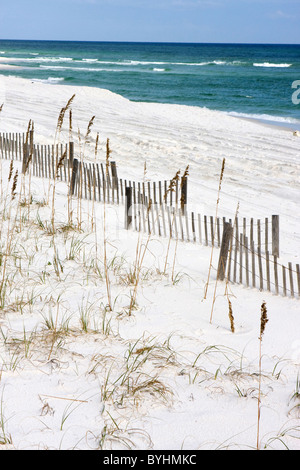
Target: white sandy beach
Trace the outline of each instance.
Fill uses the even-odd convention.
[[[250,449],[256,446],[259,332],[261,303],[266,300],[269,320],[263,339],[263,386],[260,436],[263,448],[300,450],[299,395],[295,395],[300,364],[300,301],[234,285],[230,291],[236,327],[235,334],[230,331],[227,314],[228,306],[222,286],[218,291],[213,323],[209,322],[214,284],[210,284],[209,297],[204,301],[203,291],[207,276],[210,254],[210,248],[183,243],[178,245],[176,267],[180,282],[172,284],[170,277],[159,274],[167,249],[167,240],[153,239],[145,260],[149,273],[143,280],[138,299],[138,308],[130,318],[120,313],[128,301],[130,289],[120,282],[121,267],[111,272],[114,308],[109,314],[110,335],[100,329],[83,333],[78,326],[80,306],[89,305],[93,325],[102,322],[105,286],[87,266],[88,255],[93,252],[94,234],[76,234],[86,247],[75,260],[69,261],[62,234],[57,242],[64,268],[62,284],[49,270],[49,276],[40,274],[40,285],[33,285],[33,273],[47,271],[53,249],[46,236],[33,235],[28,227],[18,242],[31,257],[27,275],[16,277],[16,289],[10,288],[11,306],[15,297],[34,300],[25,302],[21,313],[8,305],[0,314],[0,324],[3,340],[0,346],[0,383],[5,432],[0,430],[0,449],[79,449],[102,448],[173,449]],[[30,119],[34,121],[35,139],[38,143],[53,143],[59,111],[76,94],[72,107],[74,140],[78,152],[77,130],[84,137],[89,120],[95,116],[92,132],[93,143],[97,132],[100,136],[99,160],[104,161],[106,138],[110,139],[112,155],[123,178],[142,180],[146,161],[148,178],[158,180],[172,177],[189,164],[189,207],[201,212],[214,215],[222,160],[226,159],[219,209],[219,216],[234,217],[238,202],[240,216],[262,218],[276,214],[280,216],[281,259],[299,263],[300,243],[299,191],[300,187],[300,140],[292,131],[232,117],[220,112],[186,106],[132,102],[107,90],[46,84],[18,78],[0,76],[0,104],[4,103],[0,118],[0,132],[25,132]],[[137,233],[129,235],[115,221],[117,208],[107,208],[109,255],[130,265],[135,258]],[[61,323],[68,316],[73,329],[62,338],[63,348],[57,347],[50,361],[41,322],[49,313],[55,314],[58,302]],[[62,186],[57,188],[57,217],[63,220],[66,212],[66,191]],[[38,199],[47,194],[49,182],[32,178],[32,190]],[[119,379],[125,376],[131,366],[131,379],[137,387],[131,396]],[[103,208],[99,203],[95,209],[98,228],[103,222]],[[145,384],[148,377],[156,377],[156,391]],[[2,160],[3,182],[9,170],[9,162]],[[60,138],[68,140],[68,125],[66,121]],[[142,362],[142,348],[149,353],[148,361]],[[87,157],[93,158],[93,145],[86,151]],[[47,217],[47,208],[40,208],[40,217]],[[134,357],[140,360],[135,370],[131,361]],[[34,252],[40,242],[44,250]],[[12,367],[14,356],[19,360]],[[104,394],[106,384],[110,393]],[[24,335],[33,341],[24,341]]]
[[[298,209],[300,184],[299,175],[300,139],[294,136],[293,132],[276,126],[265,126],[258,123],[229,116],[224,113],[200,108],[165,104],[135,103],[106,90],[84,87],[57,86],[10,77],[0,77],[0,101],[5,103],[2,113],[2,130],[9,132],[25,132],[30,118],[34,121],[37,142],[53,143],[58,113],[72,95],[76,94],[74,102],[74,143],[78,144],[77,129],[84,135],[89,121],[95,114],[94,133],[99,132],[103,150],[108,137],[113,151],[112,157],[117,163],[123,178],[142,179],[145,161],[147,165],[148,177],[153,179],[173,177],[177,170],[183,171],[190,164],[189,195],[190,207],[195,207],[198,212],[214,213],[215,204],[222,159],[226,157],[226,167],[219,212],[224,216],[232,217],[239,201],[241,216],[262,218],[277,214],[281,216],[281,226],[288,238],[292,234],[293,245],[298,253],[300,248]]]

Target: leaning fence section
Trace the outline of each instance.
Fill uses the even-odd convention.
[[[256,250],[253,241],[250,244],[248,237],[241,234],[237,237],[235,230],[230,222],[225,222],[217,272],[217,278],[222,281],[243,285],[250,288],[254,288],[272,293],[276,295],[288,296],[294,298],[300,298],[300,273],[299,264],[294,264],[290,262],[285,264],[280,263],[277,254],[273,254],[267,251],[263,254],[259,246]]]
[[[160,236],[179,241],[220,248],[217,275],[219,280],[279,295],[300,299],[300,272],[299,265],[289,262],[284,265],[279,260],[279,247],[278,243],[279,215],[272,216],[269,224],[269,219],[265,219],[264,228],[259,219],[255,221],[242,218],[241,222],[236,216],[234,223],[229,219],[203,215],[193,212],[184,211],[162,204],[144,204],[140,195],[136,204],[133,201],[131,188],[127,187],[126,194],[125,215],[125,229],[139,231],[152,235]],[[259,227],[255,237],[254,226]],[[231,227],[229,235],[227,227]]]
[[[206,246],[212,246],[220,248],[221,244],[224,225],[228,220],[224,217],[220,218],[215,216],[200,214],[194,211],[189,211],[187,205],[182,206],[176,204],[173,206],[167,204],[163,201],[156,202],[152,199],[145,198],[139,187],[138,191],[130,186],[126,186],[125,203],[125,218],[126,228],[166,236],[188,242],[192,241],[197,242]],[[260,250],[263,253],[272,252],[273,255],[279,256],[279,215],[273,215],[262,219],[246,218],[235,217],[233,222],[230,218],[228,222],[234,224],[235,244],[236,251],[240,251],[240,238],[242,235],[243,240],[247,238],[256,251]]]

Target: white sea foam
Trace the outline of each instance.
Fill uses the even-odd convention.
[[[158,66],[158,68],[165,66],[199,67],[212,65],[225,66],[239,66],[245,63],[238,61],[232,61],[216,60],[196,62],[184,62],[162,61],[147,61],[126,59],[122,61],[112,61],[100,60],[96,58],[90,58],[74,59],[70,57],[55,57],[39,56],[38,53],[30,53],[33,57],[20,58],[20,57],[15,58],[9,57],[5,58],[6,62],[12,61],[10,62],[47,63],[52,63],[69,62],[82,64],[87,63],[105,65],[115,65],[123,67],[136,66]],[[272,66],[272,64],[264,63],[266,64],[252,64],[259,66]],[[289,66],[289,64],[276,64],[273,66]],[[5,51],[0,51],[1,55]],[[0,59],[4,61],[4,58]]]
[[[216,61],[218,60],[213,61],[197,62],[193,63],[189,62],[178,62],[156,61],[141,61],[129,60],[117,64],[124,65],[166,65],[187,66],[195,66],[216,65],[223,65],[230,64],[229,62],[221,61]]]
[[[155,65],[164,64],[167,62],[160,62],[154,61],[156,62],[150,61],[142,61],[130,60],[126,60],[122,63],[125,65]]]
[[[120,72],[120,70],[119,69],[105,68],[104,67],[100,68],[82,67],[62,66],[41,65],[40,67],[36,68],[36,70],[44,69],[45,70],[68,71],[83,72],[81,71],[88,72],[100,72],[104,71],[113,72]]]
[[[277,64],[265,62],[263,63],[253,63],[253,66],[258,67],[271,67],[282,68],[286,68],[292,66],[292,64],[283,63],[281,64]]]
[[[165,65],[169,66],[173,65],[178,66],[194,66],[217,65],[238,65],[238,61],[232,62],[221,61],[215,60],[216,61],[193,62],[180,62],[158,61],[144,61],[132,60],[128,59],[121,62],[119,61],[100,61],[95,59],[98,63],[103,64],[110,64],[124,66],[136,66],[140,65],[144,66],[151,65]],[[80,62],[79,60],[75,62]],[[84,60],[86,59],[81,59]]]
[[[49,78],[45,79],[32,78],[31,81],[35,82],[51,84],[56,84],[62,81],[64,81],[64,78],[60,77],[47,77]]]
[[[64,81],[64,78],[62,77],[50,77],[46,80],[51,83],[52,83],[56,82],[55,83],[57,82]]]
[[[84,67],[72,67],[64,66],[46,65],[42,65],[37,68],[37,69],[54,70],[61,70],[59,71],[71,70],[78,71],[83,70],[88,71],[92,70],[94,71],[96,69],[91,69]]]
[[[54,62],[69,62],[73,61],[73,59],[69,57],[41,57],[33,56],[35,57],[27,58],[5,58],[6,61],[17,62],[31,62],[35,63]]]
[[[87,58],[83,58],[82,61],[84,62],[91,63],[98,62],[98,59]],[[78,62],[82,62],[80,61],[75,61]]]
[[[295,123],[299,123],[300,121],[300,120],[293,118],[277,116],[265,114],[260,114],[242,113],[234,112],[230,112],[227,114],[234,115],[240,117],[246,117],[260,119],[276,121],[281,122]]]
[[[287,127],[289,127],[295,129],[299,129],[300,127],[300,120],[294,118],[278,116],[271,115],[265,114],[255,114],[245,113],[231,112],[226,113],[228,114],[235,117],[251,119],[260,121],[266,123]]]
[[[162,72],[166,71],[168,67],[172,66],[183,66],[196,67],[208,65],[233,65],[233,62],[217,61],[208,62],[192,63],[170,62],[159,62],[137,61],[125,61],[121,62],[113,61],[100,61],[97,59],[85,59],[81,60],[76,60],[72,62],[72,65],[76,62],[81,64],[81,66],[77,66],[61,65],[41,65],[38,67],[50,70],[66,70],[81,71],[96,72],[103,71],[116,72],[120,72],[120,68],[115,68],[105,67],[105,65],[109,66],[112,65],[123,68],[124,67],[146,66],[147,64],[147,69],[151,68],[154,72]],[[95,65],[95,68],[88,67],[84,67],[83,64],[88,64]],[[63,62],[58,60],[56,61],[40,61],[41,63],[44,62],[52,63],[53,62]],[[141,68],[139,70],[141,71],[146,70]],[[101,68],[96,68],[96,66],[100,66]],[[164,65],[166,67],[161,67]]]

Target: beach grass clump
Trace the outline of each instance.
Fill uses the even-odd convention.
[[[294,391],[290,398],[289,403],[293,402],[295,403],[291,409],[289,411],[289,416],[293,416],[297,418],[298,420],[300,417],[300,377],[299,373],[297,374],[295,390]]]
[[[7,431],[7,419],[4,414],[4,405],[3,390],[2,392],[0,404],[0,445],[11,445],[13,442],[11,434]],[[0,374],[0,378],[1,380],[1,376]]]

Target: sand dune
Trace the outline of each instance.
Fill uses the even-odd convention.
[[[177,170],[183,170],[190,164],[189,193],[190,207],[201,213],[213,213],[215,204],[222,159],[227,158],[220,207],[221,215],[232,216],[239,201],[241,216],[264,218],[273,214],[280,214],[282,227],[292,239],[299,252],[300,240],[294,235],[299,229],[298,209],[300,182],[300,140],[291,132],[276,126],[265,126],[257,122],[230,116],[224,113],[201,108],[179,105],[132,102],[107,90],[87,87],[77,87],[46,84],[18,78],[1,76],[0,81],[0,103],[4,102],[0,125],[3,132],[24,132],[30,118],[34,121],[37,142],[53,143],[58,114],[71,96],[76,94],[73,104],[74,140],[78,144],[77,130],[84,135],[90,118],[95,115],[93,133],[99,132],[103,152],[106,139],[110,139],[113,159],[117,162],[119,172],[124,178],[141,179],[143,175],[144,162],[147,162],[147,176],[154,179],[172,178]],[[62,132],[62,139],[68,139],[67,121]]]

